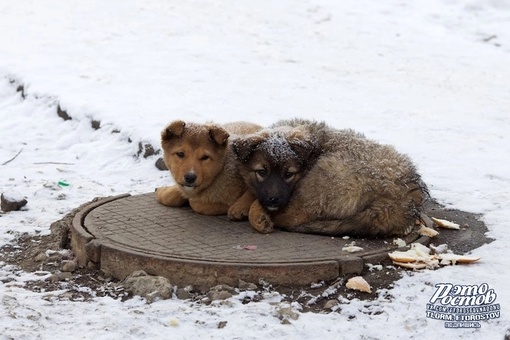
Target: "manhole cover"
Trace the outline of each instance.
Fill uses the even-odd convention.
[[[387,258],[387,253],[397,248],[392,243],[395,238],[379,239],[352,239],[276,231],[267,235],[259,234],[251,229],[248,222],[232,222],[225,216],[215,217],[196,214],[189,208],[173,208],[162,206],[156,201],[154,193],[133,196],[125,195],[101,200],[89,205],[75,216],[72,228],[72,247],[77,256],[80,266],[95,264],[99,269],[121,280],[136,270],[143,270],[150,274],[164,276],[177,285],[192,285],[206,289],[217,284],[237,285],[239,279],[256,283],[261,279],[282,286],[305,285],[322,280],[332,280],[341,275],[361,272],[365,263],[377,263]],[[403,239],[408,243],[413,242],[428,243],[430,239],[412,233]],[[353,242],[364,250],[352,253],[341,250]]]

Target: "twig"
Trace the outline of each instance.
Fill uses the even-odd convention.
[[[60,165],[74,165],[74,163],[60,162],[36,162],[32,164],[39,165],[45,165],[49,164]]]
[[[2,162],[2,166],[6,165],[15,159],[23,150],[22,148],[16,155],[7,161],[3,163]]]
[[[484,42],[488,42],[492,40],[497,38],[497,35],[492,35],[488,37],[483,39]]]

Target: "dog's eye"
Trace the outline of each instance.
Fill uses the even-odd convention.
[[[255,171],[258,176],[262,178],[265,178],[267,175],[267,171],[264,169],[259,169],[261,170],[257,170]]]
[[[178,158],[182,158],[181,159],[185,157],[185,153],[183,152],[176,152],[175,154]]]
[[[202,155],[204,156],[200,157],[200,161],[204,161],[210,159],[210,156],[206,155]]]
[[[283,176],[285,180],[289,180],[293,178],[295,174],[296,173],[290,172],[285,172],[285,174]]]

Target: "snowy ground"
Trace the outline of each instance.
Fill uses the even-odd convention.
[[[0,278],[15,278],[18,284],[0,284],[0,339],[58,338],[111,339],[147,338],[332,339],[436,338],[501,339],[510,327],[510,293],[507,288],[510,208],[510,175],[508,168],[510,149],[510,2],[506,0],[435,0],[416,2],[392,0],[382,2],[317,0],[293,1],[81,1],[0,1],[0,192],[20,192],[29,202],[25,210],[0,215],[0,246],[12,241],[19,232],[49,233],[49,224],[93,197],[124,193],[141,194],[169,181],[169,176],[154,167],[155,158],[135,157],[139,142],[158,145],[159,131],[172,119],[225,122],[244,119],[267,125],[278,119],[296,116],[324,120],[337,128],[352,127],[372,138],[395,146],[415,160],[434,197],[447,206],[481,214],[495,242],[472,251],[483,260],[475,265],[450,267],[405,277],[396,283],[391,303],[381,298],[371,303],[353,300],[338,313],[322,314],[303,313],[290,325],[282,325],[274,315],[276,295],[261,302],[242,305],[237,296],[224,305],[196,306],[175,299],[148,304],[137,298],[124,303],[107,297],[88,302],[60,301],[23,289],[23,282],[34,277],[0,262]],[[434,285],[443,282],[462,285],[488,284],[496,293],[502,317],[482,322],[479,329],[445,329],[442,322],[424,317],[426,304],[435,291]],[[57,104],[74,119],[64,121],[56,115]],[[91,120],[101,121],[101,129],[92,129]],[[23,83],[25,99],[15,89]],[[56,182],[65,180],[71,186],[60,188]],[[228,321],[225,328],[217,329],[219,321]],[[369,316],[363,310],[383,311]]]

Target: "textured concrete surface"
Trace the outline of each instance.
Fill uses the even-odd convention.
[[[164,276],[177,285],[192,285],[204,289],[220,283],[236,285],[239,279],[257,283],[262,279],[276,285],[290,286],[305,285],[322,280],[331,280],[346,274],[361,273],[366,262],[377,263],[387,258],[387,253],[397,248],[392,244],[393,238],[372,240],[366,239],[348,239],[277,231],[267,235],[260,234],[251,229],[248,222],[231,222],[224,216],[215,217],[196,214],[189,208],[172,208],[159,205],[153,193],[134,196],[124,195],[101,200],[89,205],[75,216],[72,228],[72,247],[81,266],[94,266],[119,279],[123,279],[134,271],[142,269],[150,274]],[[413,233],[404,238],[408,243],[415,241],[427,244],[430,240]],[[354,241],[356,246],[362,247],[363,251],[351,253],[341,249]]]

